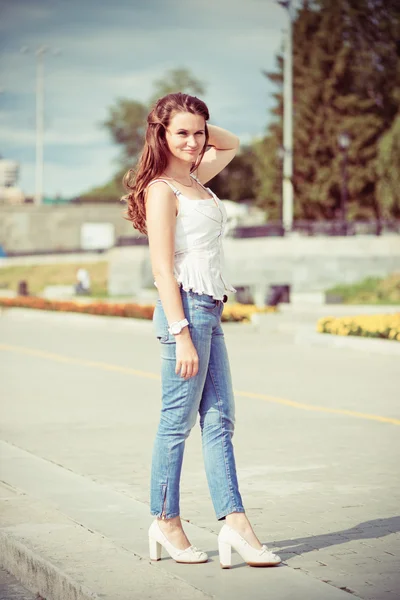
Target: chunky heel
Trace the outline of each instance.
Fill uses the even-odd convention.
[[[225,524],[219,533],[218,540],[221,568],[229,568],[231,565],[231,552],[232,548],[237,552],[248,565],[256,567],[268,567],[278,565],[281,561],[280,557],[272,552],[264,545],[259,549],[253,547],[236,531]]]
[[[157,561],[161,559],[161,555],[162,547],[160,543],[156,540],[153,538],[149,536],[149,551],[150,559],[154,561]]]
[[[198,564],[207,562],[208,556],[205,552],[199,551],[195,546],[191,546],[183,550],[177,548],[172,545],[166,537],[160,528],[156,519],[151,525],[149,529],[149,552],[151,560],[156,561],[160,560],[161,556],[161,548],[163,547],[166,551],[177,563],[190,564]]]
[[[219,553],[221,568],[225,569],[226,568],[230,568],[232,563],[231,555],[232,551],[231,545],[228,543],[220,541],[218,541]]]

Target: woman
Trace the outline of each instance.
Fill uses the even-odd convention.
[[[208,560],[207,554],[191,545],[182,527],[179,506],[179,487],[185,441],[199,413],[205,466],[210,491],[217,519],[225,521],[218,538],[221,567],[228,568],[231,564],[231,547],[235,549],[248,564],[262,566],[278,565],[280,559],[259,542],[246,516],[238,486],[232,441],[234,426],[234,400],[228,360],[220,321],[227,291],[235,291],[224,278],[221,239],[226,221],[226,212],[222,202],[204,184],[220,172],[234,157],[239,147],[239,139],[229,132],[206,123],[209,118],[207,106],[200,99],[181,93],[167,95],[160,99],[148,116],[145,146],[133,179],[130,170],[123,180],[130,192],[125,198],[128,202],[128,217],[139,231],[148,235],[152,269],[159,295],[153,318],[157,336],[161,344],[162,366],[162,405],[160,422],[154,446],[151,481],[151,514],[156,517],[149,530],[150,558],[159,561],[162,547],[179,563],[202,563]]]

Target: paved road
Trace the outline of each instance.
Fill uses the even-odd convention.
[[[352,350],[297,346],[289,335],[267,334],[265,329],[242,325],[225,325],[236,393],[237,422],[234,440],[240,485],[247,512],[261,540],[280,553],[288,565],[332,585],[353,592],[364,600],[399,599],[400,582],[398,557],[400,553],[399,430],[400,421],[398,357],[374,355]],[[131,496],[143,503],[148,503],[149,466],[159,407],[158,348],[149,323],[133,324],[118,320],[75,316],[59,315],[19,317],[15,314],[0,320],[1,378],[6,383],[0,418],[0,438],[21,448]],[[182,483],[182,517],[214,533],[219,530],[211,505],[203,467],[198,426],[187,442]]]

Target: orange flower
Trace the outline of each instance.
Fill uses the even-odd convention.
[[[64,312],[77,312],[79,313],[144,319],[151,320],[153,316],[154,309],[154,305],[142,305],[134,303],[112,303],[95,301],[90,303],[75,301],[53,300],[49,300],[39,297],[27,297],[22,296],[13,298],[0,298],[0,307],[19,307]],[[271,307],[259,308],[252,305],[231,304],[224,306],[222,317],[222,321],[229,322],[248,322],[253,314],[257,312],[276,312],[276,307]]]

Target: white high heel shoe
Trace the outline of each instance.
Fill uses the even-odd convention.
[[[230,568],[232,564],[231,556],[232,548],[237,552],[248,565],[256,567],[264,567],[277,565],[282,561],[279,556],[268,550],[267,546],[263,545],[260,550],[253,547],[236,531],[227,525],[223,525],[218,537],[218,544],[221,568]]]
[[[207,562],[208,556],[205,552],[199,551],[195,546],[191,546],[185,550],[181,550],[173,546],[168,540],[160,528],[157,521],[155,519],[149,529],[149,545],[150,559],[156,561],[161,559],[162,546],[167,552],[177,563],[190,564],[197,564]]]

